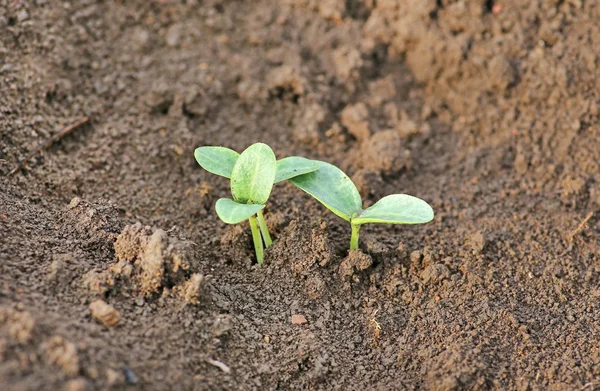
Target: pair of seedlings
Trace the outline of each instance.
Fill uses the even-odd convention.
[[[313,197],[338,216],[349,222],[352,230],[350,245],[351,250],[358,249],[360,227],[367,223],[408,224],[419,224],[431,221],[435,217],[432,209],[424,200],[405,194],[395,194],[386,196],[368,208],[362,209],[362,200],[356,187],[349,177],[338,168],[328,163],[299,157],[288,157],[278,161],[269,146],[262,143],[255,143],[239,154],[228,148],[212,146],[199,147],[195,151],[196,161],[207,171],[230,179],[231,191],[233,199],[221,198],[216,203],[216,212],[221,220],[229,224],[236,224],[249,219],[258,264],[262,264],[264,257],[263,242],[267,248],[273,243],[262,213],[274,184],[287,180]]]

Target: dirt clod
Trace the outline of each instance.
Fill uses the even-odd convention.
[[[425,283],[437,283],[442,281],[442,280],[450,278],[450,272],[447,266],[440,264],[431,264],[425,268],[421,273],[421,277]]]
[[[362,271],[367,269],[372,266],[373,261],[371,257],[360,250],[350,250],[347,257],[343,259],[340,265],[340,273],[343,278],[349,278],[353,276],[357,271]]]
[[[411,152],[404,147],[401,136],[394,130],[386,130],[375,133],[360,146],[360,161],[361,167],[369,170],[380,171],[388,173],[393,173],[412,166],[412,159]]]
[[[268,88],[271,94],[277,96],[284,96],[287,94],[291,94],[292,99],[296,99],[304,93],[305,80],[298,74],[294,68],[288,65],[283,65],[272,70],[267,77],[267,82]]]
[[[93,317],[100,322],[105,326],[109,328],[116,326],[120,322],[121,318],[120,314],[112,305],[108,304],[102,300],[96,300],[89,305],[89,308]]]
[[[468,241],[470,247],[474,254],[480,254],[484,249],[486,244],[486,240],[484,236],[481,232],[480,233],[479,231],[470,236],[470,237]]]
[[[92,270],[84,275],[82,278],[82,282],[85,287],[93,294],[99,296],[105,296],[109,290],[115,283],[114,279],[113,274],[107,271],[99,272]]]
[[[48,364],[56,366],[67,376],[76,376],[79,372],[80,368],[77,350],[74,344],[66,340],[60,336],[54,336],[42,344],[41,348],[42,348],[44,358]]]
[[[191,276],[189,280],[184,283],[179,290],[181,295],[185,301],[191,304],[199,304],[202,297],[205,282],[205,278],[202,274],[196,273]]]
[[[349,46],[341,46],[332,53],[332,59],[337,77],[344,81],[349,81],[349,79],[354,79],[358,77],[358,70],[362,67],[363,63],[362,57],[360,51]]]
[[[371,134],[368,122],[368,110],[365,104],[361,103],[353,105],[349,105],[344,108],[341,114],[341,123],[348,131],[351,134],[360,142],[367,140]]]
[[[20,311],[10,308],[0,307],[0,335],[7,335],[18,344],[27,344],[32,338],[35,325],[35,321],[29,312]]]
[[[175,285],[183,280],[186,271],[189,267],[187,263],[187,252],[189,248],[189,244],[168,236],[166,232],[160,229],[153,230],[138,223],[133,225],[126,226],[118,237],[114,245],[116,258],[120,262],[128,262],[133,265],[133,272],[120,263],[110,270],[117,276],[130,277],[135,281],[140,292],[145,295],[156,293],[164,286]]]

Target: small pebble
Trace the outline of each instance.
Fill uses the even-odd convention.
[[[91,312],[93,317],[99,321],[105,326],[110,328],[118,324],[121,319],[121,315],[112,305],[108,304],[102,300],[96,300],[90,304],[89,308]]]
[[[126,366],[124,367],[123,368],[123,373],[125,377],[125,380],[127,384],[136,384],[138,381],[138,379],[134,372],[127,366]]]
[[[300,325],[308,323],[307,322],[307,320],[304,315],[296,314],[297,315],[292,315],[291,319],[291,323],[294,324]]]

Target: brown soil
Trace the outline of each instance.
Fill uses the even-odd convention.
[[[600,80],[599,75],[600,7],[595,1],[315,0],[255,1],[112,1],[0,0],[0,390],[186,389],[268,390],[273,389],[442,389],[600,390]],[[349,226],[290,184],[276,185],[266,212],[276,244],[267,251],[265,266],[255,265],[248,226],[226,227],[214,214],[214,202],[229,193],[227,181],[201,170],[192,157],[199,145],[224,145],[240,150],[257,141],[269,142],[279,157],[295,154],[336,163],[357,181],[367,205],[389,193],[404,192],[426,199],[436,210],[435,222],[422,226],[366,226],[362,231],[362,252],[348,254]],[[8,175],[21,159],[52,135],[86,115],[92,120],[34,157],[22,171]]]

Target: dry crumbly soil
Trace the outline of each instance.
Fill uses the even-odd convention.
[[[600,389],[600,161],[599,90],[600,4],[594,1],[441,0],[115,1],[0,0],[0,390],[194,389],[199,390],[310,390],[473,389],[557,390]],[[368,226],[363,228],[361,252],[347,253],[350,227],[292,185],[276,185],[266,215],[276,242],[262,267],[254,263],[248,226],[227,227],[215,217],[214,202],[229,193],[227,181],[199,169],[192,152],[199,145],[223,145],[239,150],[259,140],[270,144],[279,157],[294,154],[329,161],[342,167],[354,179],[368,205],[384,195],[402,191],[426,199],[436,210],[436,220],[424,226]],[[47,138],[86,115],[91,120],[34,157],[22,171],[8,175],[18,162]]]

